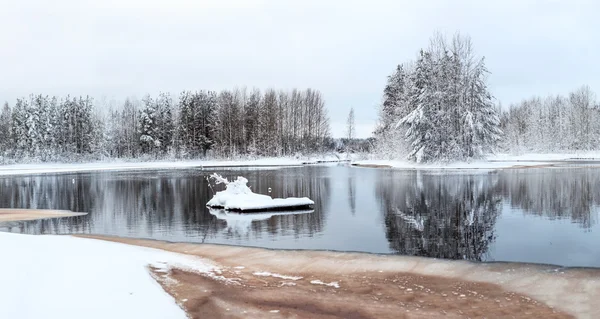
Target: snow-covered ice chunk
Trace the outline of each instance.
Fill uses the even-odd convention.
[[[206,206],[212,207],[223,208],[227,210],[256,211],[267,210],[295,209],[306,208],[313,206],[315,202],[306,197],[300,198],[293,197],[284,199],[278,198],[274,199],[267,195],[255,194],[247,185],[248,180],[240,176],[234,181],[230,181],[215,173],[210,176],[217,184],[226,184],[226,189],[216,193]]]

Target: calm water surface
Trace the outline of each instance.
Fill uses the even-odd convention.
[[[81,217],[0,224],[0,231],[33,234],[102,234],[183,242],[214,243],[292,249],[317,249],[410,255],[479,261],[510,261],[543,263],[567,266],[600,267],[600,229],[598,222],[600,207],[600,168],[556,168],[502,171],[488,174],[461,174],[358,168],[341,165],[267,169],[213,170],[171,170],[124,172],[105,172],[0,177],[0,207],[67,209],[91,214]],[[213,192],[205,178],[215,171],[228,177],[245,176],[255,192],[267,194],[271,188],[273,197],[308,196],[316,202],[314,211],[290,213],[280,212],[246,215],[232,214],[204,207]]]

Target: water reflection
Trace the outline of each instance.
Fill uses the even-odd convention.
[[[117,172],[84,174],[42,175],[30,177],[7,177],[0,180],[0,205],[9,208],[58,208],[91,213],[87,216],[6,224],[1,227],[9,231],[36,234],[97,233],[125,236],[181,239],[190,237],[194,241],[201,241],[213,237],[227,227],[227,223],[217,222],[217,217],[209,212],[205,205],[213,194],[213,190],[209,187],[205,177],[214,171],[186,171],[139,172],[133,173]],[[243,172],[255,192],[266,194],[271,187],[273,197],[286,196],[304,196],[314,199],[316,203],[314,213],[290,218],[273,216],[270,227],[263,228],[257,223],[255,230],[266,234],[277,234],[280,227],[291,232],[308,236],[321,231],[324,224],[323,207],[328,205],[329,179],[317,176],[318,170],[300,172],[290,169],[282,176],[275,171],[253,170]],[[241,172],[220,172],[227,177],[233,177]]]
[[[494,225],[499,214],[502,198],[494,190],[498,183],[498,175],[468,176],[470,175],[408,174],[388,177],[389,172],[381,172],[381,178],[389,181],[376,186],[376,195],[382,206],[386,228],[386,236],[393,251],[401,254],[453,259],[484,260],[490,244],[494,239]]]
[[[508,171],[503,173],[499,184],[501,194],[509,201],[512,206],[521,209],[526,213],[551,219],[569,219],[574,223],[587,230],[597,223],[598,211],[600,204],[600,169],[586,168],[572,168],[570,169],[556,169],[529,171],[523,170]]]
[[[282,217],[271,222],[271,226],[275,226],[277,228],[288,228],[296,223],[296,220],[299,219],[300,215],[313,213],[314,210],[277,211],[271,211],[263,213],[243,213],[228,211],[221,209],[217,209],[209,208],[209,213],[214,216],[219,220],[225,221],[226,225],[224,231],[229,237],[244,236],[248,236],[257,229],[261,229],[268,225],[269,220],[276,216]]]
[[[600,209],[600,170],[591,168],[509,170],[488,174],[444,174],[429,172],[354,168],[346,166],[311,166],[282,169],[242,170],[198,170],[115,172],[5,177],[0,178],[0,206],[8,208],[45,208],[89,212],[87,216],[16,223],[0,224],[0,230],[23,233],[44,234],[88,233],[196,242],[219,243],[277,248],[346,250],[413,255],[452,259],[485,260],[506,260],[548,262],[572,265],[600,265],[600,233],[597,222]],[[204,205],[214,194],[204,178],[214,172],[229,178],[245,175],[253,191],[275,197],[305,196],[315,200],[314,212],[304,213],[243,216],[221,211],[209,211]],[[535,230],[536,236],[529,234],[528,230]]]

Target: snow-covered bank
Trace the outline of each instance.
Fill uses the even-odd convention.
[[[352,162],[352,165],[362,167],[369,167],[390,168],[405,169],[410,170],[414,169],[429,170],[475,170],[487,172],[499,169],[503,169],[521,167],[538,167],[553,164],[550,162],[518,161],[482,161],[464,162],[442,163],[421,164],[407,161],[395,160],[365,160]]]
[[[215,299],[202,297],[205,304],[231,296],[237,296],[232,302],[243,307],[251,307],[253,302],[264,305],[260,296],[266,296],[269,304],[276,304],[283,308],[266,308],[289,311],[287,317],[295,317],[299,302],[317,312],[311,312],[310,318],[320,318],[318,310],[323,310],[324,304],[334,304],[334,313],[339,313],[340,309],[351,309],[351,313],[358,313],[363,309],[377,310],[377,304],[386,309],[367,317],[386,318],[397,318],[399,313],[418,311],[425,317],[466,317],[569,318],[563,311],[579,318],[600,318],[600,310],[596,305],[600,297],[600,269],[568,269],[556,266],[510,263],[477,263],[418,257],[320,251],[292,251],[219,245],[183,243],[172,243],[150,240],[102,237],[97,238],[191,254],[218,261],[223,270],[223,276],[239,278],[240,285],[228,285],[220,295],[217,291],[221,288],[214,288],[211,294]],[[551,307],[546,313],[538,312],[535,307]],[[428,314],[426,305],[440,310]],[[188,291],[197,291],[197,282]],[[263,314],[248,317],[264,318]],[[249,285],[255,288],[244,291]],[[226,314],[231,309],[221,309]],[[334,288],[336,281],[340,288]]]
[[[505,154],[498,154],[490,156],[484,160],[479,160],[468,162],[434,163],[421,164],[404,160],[379,160],[375,159],[369,160],[353,161],[352,165],[364,167],[382,167],[404,169],[443,170],[479,170],[487,171],[500,169],[517,168],[527,168],[552,166],[564,162],[575,162],[583,160],[596,161],[600,161],[600,152],[581,152],[579,153],[556,153],[542,154],[534,153],[517,155]]]
[[[515,155],[513,154],[498,154],[490,156],[486,159],[489,161],[530,161],[534,162],[538,161],[560,161],[583,160],[600,160],[600,151],[582,151],[578,152],[556,153],[527,153]]]
[[[153,249],[88,239],[63,236],[35,236],[5,233],[0,232],[0,250],[3,256],[0,266],[0,308],[3,318],[158,318],[186,318],[186,314],[152,277],[147,269],[148,265],[158,268],[173,266],[216,277],[219,270],[201,258]]]
[[[105,162],[70,164],[59,163],[25,164],[0,165],[0,175],[21,175],[51,173],[62,173],[96,171],[127,170],[160,169],[212,168],[241,167],[273,167],[296,166],[324,163],[330,163],[346,161],[345,159],[336,155],[328,155],[330,156],[299,158],[267,158],[244,160],[201,160],[179,161],[132,162]]]

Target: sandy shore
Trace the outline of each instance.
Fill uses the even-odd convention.
[[[52,218],[56,218],[77,216],[86,215],[86,213],[75,213],[70,211],[62,210],[52,210],[30,209],[0,209],[0,222],[19,221],[32,220]]]
[[[411,257],[311,251],[284,251],[216,245],[204,245],[94,236],[83,237],[99,239],[153,248],[201,257],[219,264],[225,281],[218,281],[200,274],[180,269],[171,269],[168,274],[152,270],[153,276],[178,302],[191,318],[209,317],[214,318],[425,318],[438,317],[461,318],[489,317],[496,318],[599,318],[600,314],[596,304],[600,297],[600,270],[573,269],[569,270],[522,264],[482,264]]]

